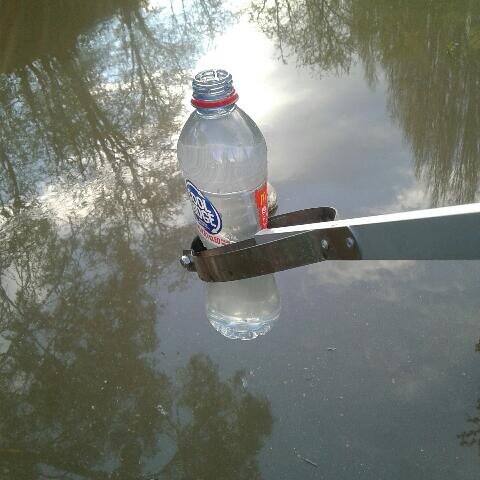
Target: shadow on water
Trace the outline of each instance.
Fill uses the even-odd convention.
[[[315,1],[264,0],[251,2],[250,17],[276,43],[280,56],[285,61],[293,53],[299,65],[310,67],[319,74],[326,72],[346,72],[359,58],[364,67],[366,77],[372,87],[376,84],[380,68],[386,80],[389,110],[393,118],[401,127],[414,155],[415,173],[427,183],[433,204],[473,202],[479,185],[480,157],[479,133],[480,129],[480,84],[478,80],[480,72],[480,3],[472,0],[452,0],[437,2],[419,2],[415,0],[330,0]]]
[[[205,478],[260,478],[256,457],[273,425],[268,400],[244,391],[241,371],[222,379],[217,366],[205,355],[192,356],[185,366],[167,374],[168,354],[159,355],[159,340],[155,327],[164,310],[154,297],[159,285],[182,289],[183,272],[169,267],[176,258],[179,242],[186,243],[191,230],[177,225],[185,192],[176,168],[172,137],[177,132],[187,68],[199,52],[198,35],[215,34],[231,17],[216,0],[186,2],[180,10],[155,9],[140,1],[110,1],[104,2],[44,1],[1,2],[0,31],[0,209],[0,477],[13,479],[64,478]]]

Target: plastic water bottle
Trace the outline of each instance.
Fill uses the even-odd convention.
[[[268,217],[267,190],[267,151],[265,139],[254,121],[236,105],[238,95],[233,87],[231,74],[223,70],[206,70],[194,76],[192,105],[196,108],[185,124],[179,137],[177,149],[178,157],[200,236],[206,248],[213,248],[252,237],[259,230],[267,227]],[[206,312],[210,322],[216,329],[229,338],[251,339],[270,330],[272,322],[278,318],[280,311],[280,301],[273,274],[262,277],[232,282],[207,284],[206,293]]]
[[[236,105],[238,95],[233,88],[231,75],[223,70],[209,70],[198,73],[193,80],[193,95],[192,104],[197,108],[190,116],[183,128],[178,143],[178,158],[186,183],[202,241],[207,248],[215,247],[252,237],[260,228],[266,228],[268,219],[267,193],[266,189],[267,175],[267,151],[265,139],[254,121]]]

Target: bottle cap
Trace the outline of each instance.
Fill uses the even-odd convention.
[[[193,97],[190,103],[197,108],[217,108],[229,105],[234,103],[240,98],[233,87],[231,74],[224,70],[219,69],[203,70],[196,74],[192,82],[193,90]]]

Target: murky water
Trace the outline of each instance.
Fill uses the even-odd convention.
[[[180,268],[177,255],[190,243],[194,230],[175,156],[175,140],[189,111],[189,76],[204,66],[220,66],[232,71],[242,107],[257,121],[269,145],[269,173],[278,193],[280,212],[322,205],[335,205],[342,217],[400,211],[434,205],[450,205],[478,200],[480,145],[480,3],[469,0],[427,2],[391,0],[258,1],[229,4],[215,0],[175,2],[128,0],[41,1],[19,0],[1,3],[0,31],[0,479],[89,478],[304,479],[477,479],[480,473],[480,333],[479,262],[394,262],[324,263],[275,274],[283,305],[281,316],[267,335],[250,342],[229,341],[213,330],[204,314],[204,284]]]

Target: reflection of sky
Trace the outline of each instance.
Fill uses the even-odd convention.
[[[148,289],[156,298],[159,314],[157,325],[160,364],[174,377],[175,367],[184,365],[194,353],[205,353],[220,365],[224,377],[241,368],[245,371],[244,389],[264,394],[270,400],[275,427],[260,454],[263,478],[390,479],[423,478],[472,480],[478,478],[479,465],[475,450],[461,448],[455,435],[468,427],[465,416],[474,412],[479,387],[478,360],[473,348],[480,334],[478,323],[478,281],[480,272],[477,262],[391,262],[323,263],[276,274],[284,311],[270,334],[251,342],[232,342],[220,336],[209,326],[204,313],[203,286],[193,274],[175,288],[175,279],[187,277],[171,254],[188,246],[185,233],[180,227],[192,217],[187,206],[175,220],[173,250],[160,235],[158,249],[162,273],[157,285]],[[319,77],[307,69],[296,69],[294,59],[283,65],[272,44],[245,19],[212,42],[191,71],[220,66],[231,71],[240,96],[240,104],[258,123],[269,145],[270,179],[278,190],[281,212],[325,204],[337,207],[342,217],[391,212],[426,206],[425,186],[415,179],[411,155],[400,128],[392,123],[386,108],[386,89],[381,77],[374,91],[365,84],[361,65],[354,67],[349,75]],[[110,195],[115,177],[97,172],[98,176],[75,187],[57,182],[45,187],[38,202],[66,224],[72,211],[80,218],[90,216],[100,195]],[[161,166],[150,156],[136,160],[150,170]],[[16,293],[16,277],[10,274],[6,288],[11,297]],[[295,451],[319,465],[317,469],[295,456]],[[188,92],[185,99],[185,112],[190,111]],[[9,346],[0,338],[0,353]],[[103,263],[95,267],[99,273]]]
[[[273,47],[263,34],[243,18],[239,23],[235,25],[226,33],[213,41],[211,48],[200,58],[192,72],[213,68],[224,68],[232,74],[237,91],[240,96],[239,104],[258,124],[267,123],[282,106],[292,104],[294,100],[291,96],[282,95],[282,83],[277,71],[276,64],[266,60],[272,60],[276,55]],[[187,94],[189,102],[191,91]]]
[[[335,205],[343,215],[356,215],[419,208],[427,205],[425,195],[418,191],[417,183],[411,169],[412,162],[410,150],[403,140],[401,130],[393,126],[386,111],[385,87],[380,79],[374,91],[363,81],[363,71],[360,65],[355,66],[349,76],[326,75],[321,79],[307,69],[296,69],[294,59],[285,65],[277,59],[278,54],[270,41],[251,24],[244,19],[215,41],[207,52],[197,63],[193,71],[211,68],[224,68],[231,72],[240,98],[239,104],[259,125],[266,138],[269,151],[269,176],[286,203],[280,202],[281,210],[292,210],[317,205]],[[295,194],[300,184],[302,189],[302,196]],[[187,92],[186,105],[191,96]]]
[[[467,427],[466,412],[473,413],[479,386],[474,345],[479,337],[477,284],[480,272],[477,262],[377,262],[351,263],[331,262],[276,274],[284,308],[277,326],[264,338],[248,343],[230,342],[209,329],[202,310],[202,285],[194,280],[189,285],[189,302],[183,302],[184,294],[170,293],[167,310],[171,318],[182,318],[180,331],[167,325],[159,325],[160,336],[174,348],[182,341],[183,352],[206,351],[227,371],[243,367],[248,373],[248,388],[267,394],[277,423],[261,457],[265,478],[403,479],[407,478],[464,479],[479,478],[476,451],[461,448],[455,435]],[[266,38],[244,21],[216,41],[194,69],[221,67],[231,71],[240,97],[239,105],[258,123],[265,136],[269,150],[269,175],[279,194],[281,212],[321,205],[334,205],[344,217],[409,210],[428,206],[426,187],[415,178],[411,153],[400,128],[391,121],[386,106],[386,89],[381,77],[374,91],[366,83],[361,65],[354,66],[349,75],[318,77],[307,69],[296,69],[294,59],[285,65],[277,59],[278,53]],[[320,465],[318,469],[299,460],[293,449]]]

